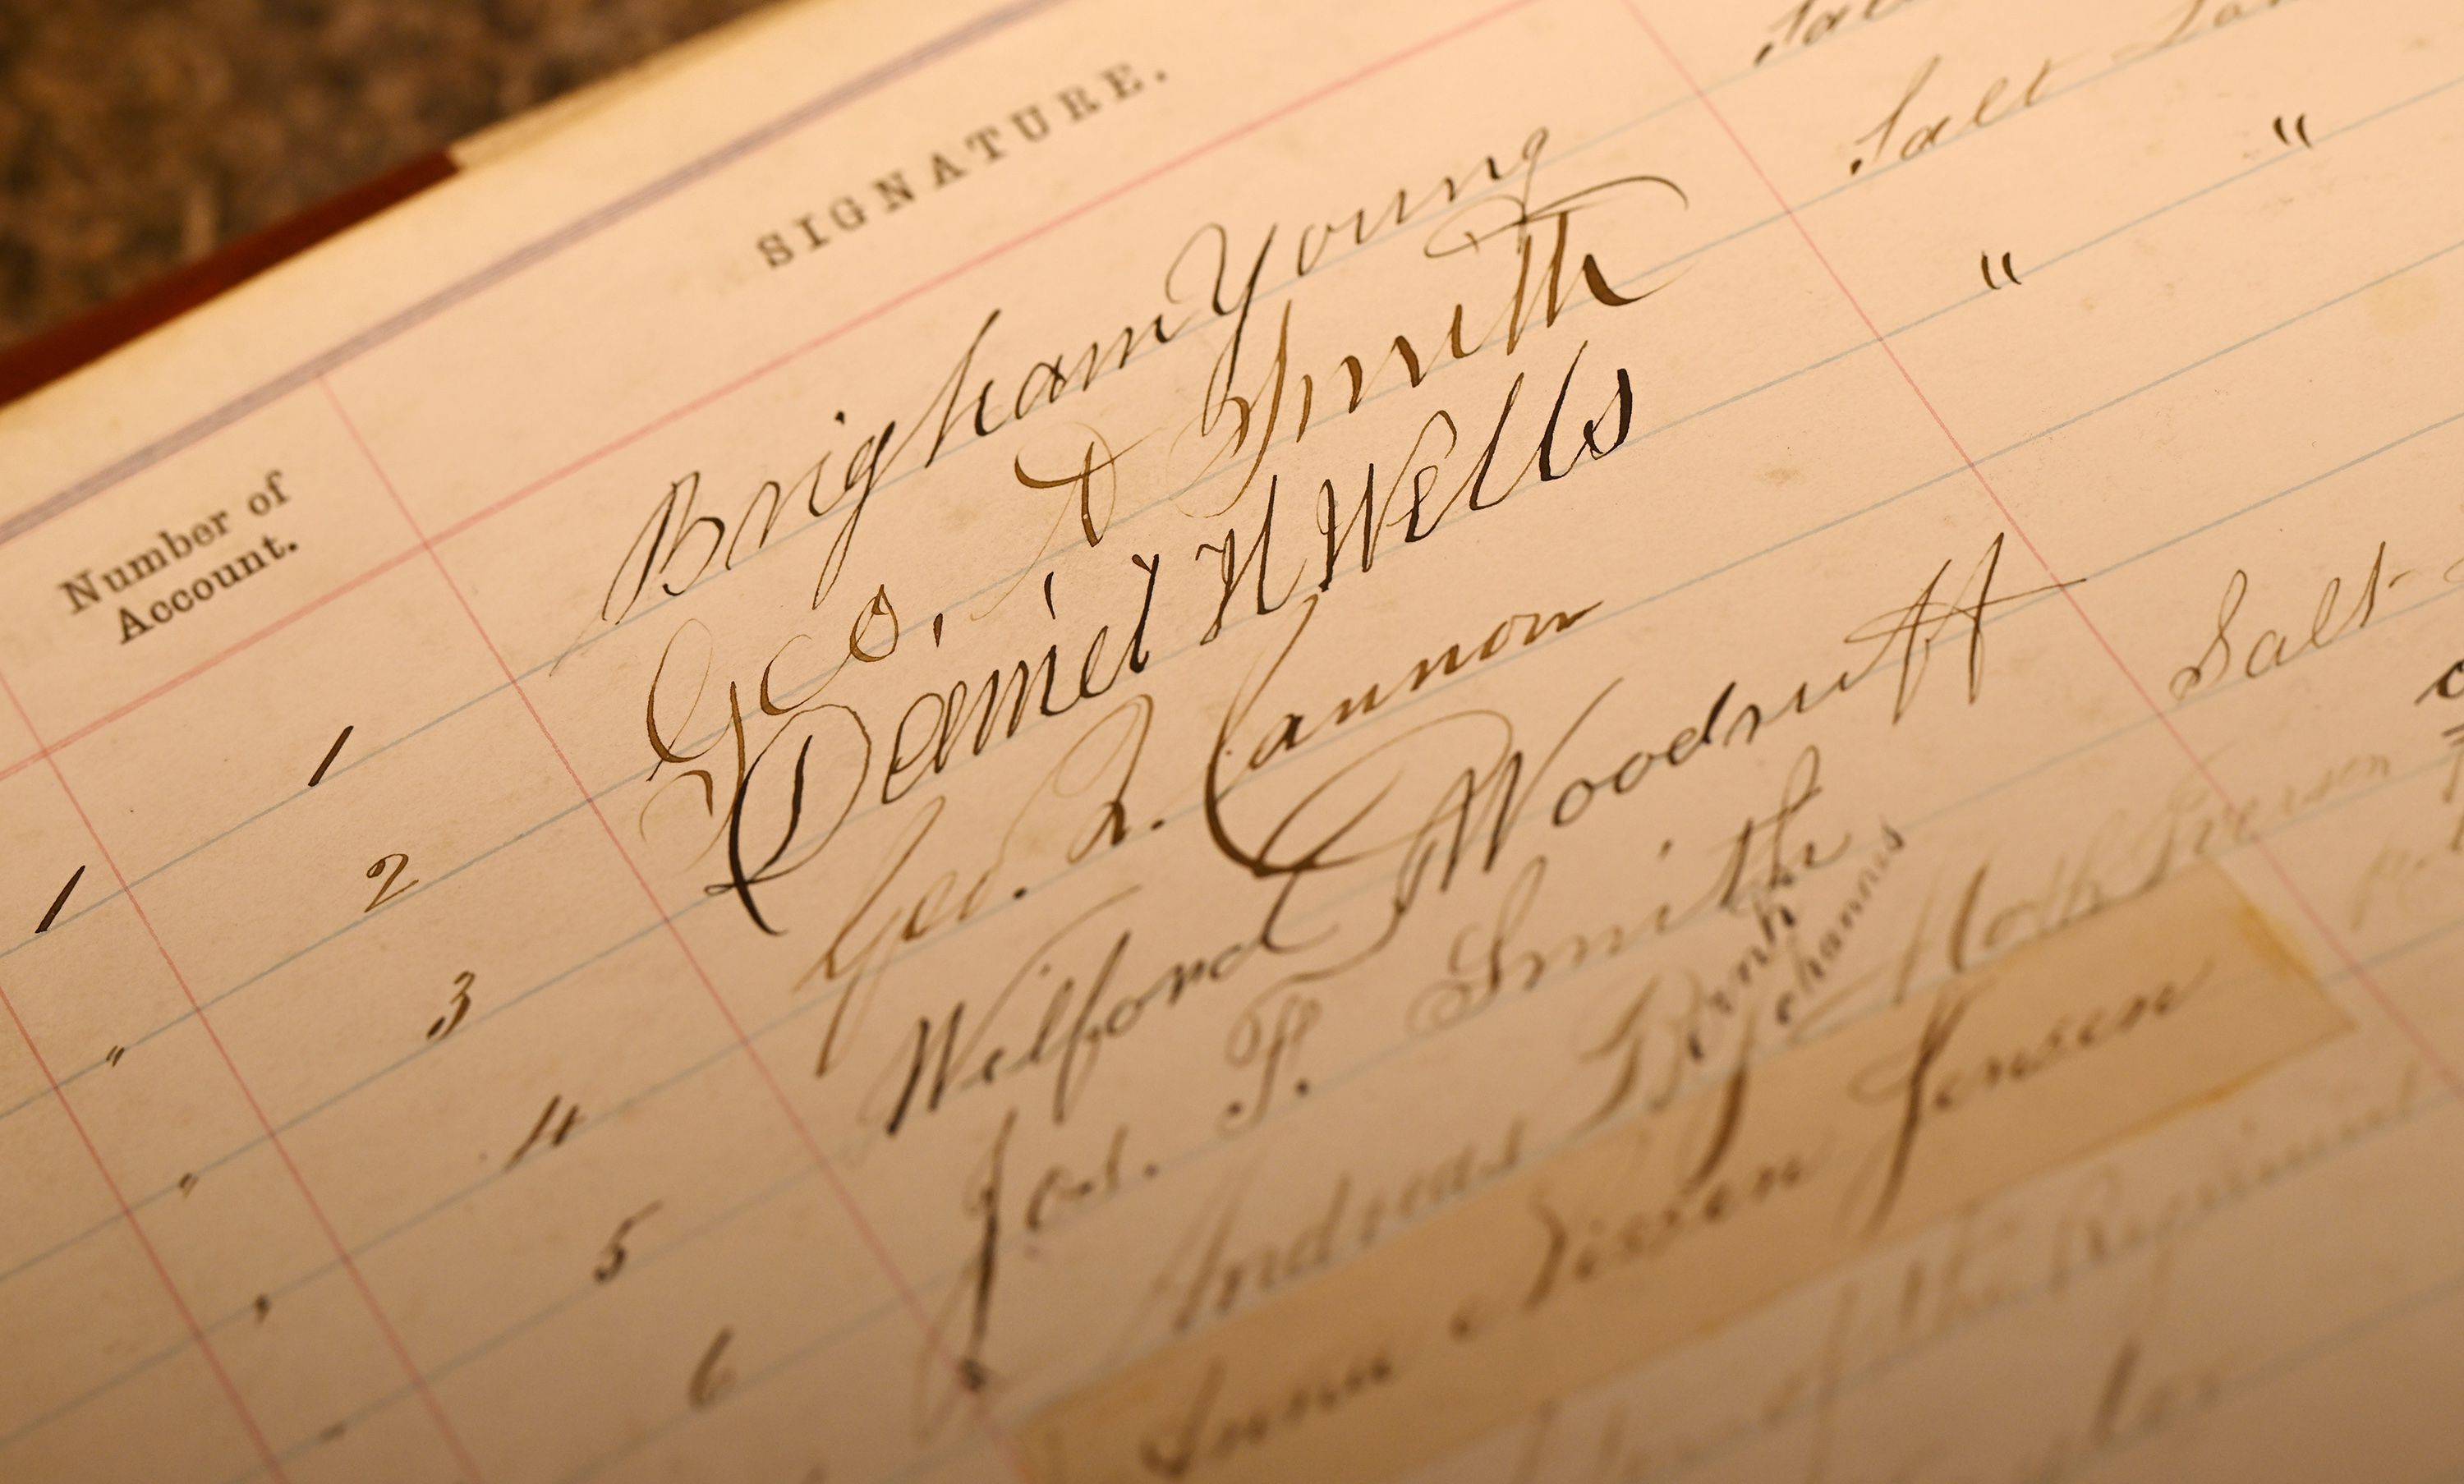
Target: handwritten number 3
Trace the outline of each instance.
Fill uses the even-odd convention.
[[[385,902],[419,884],[418,878],[396,885],[408,862],[407,854],[396,852],[382,857],[367,868],[365,875],[370,880],[383,879],[383,883],[363,912],[371,912]],[[391,862],[390,872],[386,869]]]

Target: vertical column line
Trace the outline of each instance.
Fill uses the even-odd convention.
[[[2082,626],[2215,797],[2230,808],[2233,800],[2222,781],[2144,684],[1996,491],[1878,324],[1821,249],[1793,206],[1636,0],[1621,0],[1624,9],[1722,132],[1780,209],[1821,268],[2001,518],[2057,589]],[[2384,1015],[2460,1101],[2464,1101],[2464,1080],[2354,954],[2299,884],[2274,846],[2260,837],[2250,841],[2267,867],[2352,979],[2360,983]]]
[[[976,1423],[1023,1481],[1032,1479],[1013,1438],[999,1426],[957,1356],[951,1351],[915,1289],[903,1273],[884,1238],[862,1211],[845,1178],[767,1063],[643,871],[629,852],[531,696],[328,381],[319,381],[336,415],[491,656],[607,840],[703,989],[737,1045],[749,1061],[901,1303],[917,1323],[930,1355],[950,1370],[968,1398]]]
[[[484,1473],[459,1435],[303,1174],[195,993],[61,768],[59,759],[42,737],[12,684],[0,674],[0,690],[44,753],[44,761],[147,934],[256,1122],[266,1142],[274,1148],[338,1260],[366,1306],[385,1342],[417,1391],[431,1419],[472,1484],[484,1484]]]
[[[185,1298],[181,1295],[160,1253],[146,1233],[84,1124],[69,1102],[64,1090],[5,987],[0,987],[0,1009],[4,1009],[109,1192],[119,1211],[161,1282],[187,1331],[199,1349],[222,1391],[238,1417],[255,1451],[273,1477],[287,1484],[288,1476],[260,1426]]]

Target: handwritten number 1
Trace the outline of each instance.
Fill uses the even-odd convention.
[[[383,883],[363,912],[371,912],[386,901],[421,884],[416,879],[395,885],[409,862],[407,853],[395,852],[382,857],[367,868],[365,875],[370,880],[383,879]],[[387,863],[391,862],[391,870],[387,871]]]
[[[715,1403],[734,1384],[737,1374],[721,1361],[733,1338],[732,1327],[722,1327],[705,1351],[689,1383],[687,1399],[694,1410],[704,1409]]]

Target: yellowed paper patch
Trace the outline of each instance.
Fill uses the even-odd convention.
[[[1894,1237],[2228,1088],[2349,1024],[2219,868],[2206,863],[2152,891],[1742,1076],[1715,1094],[1571,1149],[1320,1281],[1143,1362],[1049,1408],[1027,1429],[1028,1453],[1045,1484],[1375,1479],[1478,1436],[1545,1399],[1643,1362]]]

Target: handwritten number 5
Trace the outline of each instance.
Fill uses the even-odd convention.
[[[624,1240],[636,1225],[661,1211],[663,1202],[653,1201],[641,1210],[623,1219],[603,1250],[600,1261],[594,1266],[593,1275],[596,1281],[603,1283],[609,1281],[623,1270],[630,1255]]]
[[[369,880],[383,879],[383,883],[363,912],[371,912],[385,902],[419,884],[418,878],[396,885],[408,862],[407,854],[396,852],[382,857],[367,868],[365,875]]]

